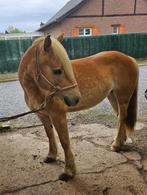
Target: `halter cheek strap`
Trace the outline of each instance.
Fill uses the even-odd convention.
[[[36,80],[38,81],[40,77],[49,85],[52,87],[54,91],[52,93],[51,91],[51,96],[52,96],[58,92],[64,91],[77,87],[77,83],[64,87],[56,86],[49,80],[47,79],[45,75],[41,72],[40,68],[39,57],[39,52],[37,48],[36,49],[35,55],[36,59]]]

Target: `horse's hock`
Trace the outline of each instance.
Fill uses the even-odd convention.
[[[46,194],[61,195],[65,194],[76,195],[74,194],[83,195],[88,195],[86,194],[95,195],[99,194],[116,195],[147,195],[147,160],[146,156],[147,146],[145,135],[146,130],[146,126],[142,124],[137,125],[137,129],[134,136],[131,138],[134,140],[132,144],[128,145],[129,151],[118,153],[110,151],[110,145],[113,139],[116,129],[109,128],[103,125],[97,124],[92,124],[90,125],[79,125],[71,126],[70,129],[71,144],[74,150],[77,167],[77,174],[75,178],[68,182],[59,181],[58,176],[61,172],[64,166],[64,156],[61,147],[59,146],[59,153],[58,162],[51,164],[47,164],[43,163],[43,159],[48,150],[48,141],[42,127],[21,130],[14,132],[1,134],[0,139],[0,149],[1,153],[0,164],[0,194],[12,194],[19,195],[17,194],[25,195],[36,194],[34,195]],[[57,142],[60,146],[58,139]]]

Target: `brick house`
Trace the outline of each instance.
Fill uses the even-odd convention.
[[[62,32],[67,36],[85,36],[105,34],[117,34],[121,33],[142,32],[147,32],[147,0],[71,0],[50,19],[45,24],[41,26],[38,30],[46,34],[51,34],[56,36]]]

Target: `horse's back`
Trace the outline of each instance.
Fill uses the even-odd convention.
[[[87,57],[78,59],[72,60],[73,67],[76,66],[90,66],[94,64],[102,68],[102,65],[105,69],[110,67],[111,66],[115,67],[116,68],[120,68],[120,66],[127,68],[127,67],[129,68],[136,69],[134,70],[138,71],[138,66],[136,60],[134,58],[123,53],[118,51],[105,51],[98,53]]]
[[[107,77],[112,79],[114,84],[114,88],[125,89],[134,88],[138,82],[139,70],[138,64],[134,58],[127,55],[123,53],[116,51],[105,51],[107,52],[102,52],[93,56],[94,61],[97,63],[101,70],[101,72],[105,72],[107,73]]]
[[[106,65],[110,65],[120,68],[120,66],[133,68],[133,69],[138,70],[138,66],[135,59],[134,58],[127,55],[121,52],[117,51],[105,51],[101,52],[90,57],[99,64],[103,63],[101,64]]]
[[[132,77],[133,75],[137,77],[139,69],[135,59],[123,53],[116,51],[104,51],[94,55],[80,59],[72,60],[73,69],[74,69],[76,74],[84,75],[86,71],[88,75],[87,76],[91,74],[92,73],[94,77],[94,75],[99,73],[102,77],[107,75],[109,78],[115,76],[119,76],[119,78],[123,76],[122,74],[126,75],[130,77],[129,73],[130,73]]]

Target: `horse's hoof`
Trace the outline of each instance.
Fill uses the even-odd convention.
[[[56,159],[52,157],[47,156],[44,160],[44,163],[51,163],[56,161]]]
[[[119,152],[120,151],[120,147],[113,145],[111,145],[111,151],[115,152]]]
[[[63,173],[59,176],[59,180],[65,181],[66,182],[74,178],[74,176],[69,175],[65,173]]]

